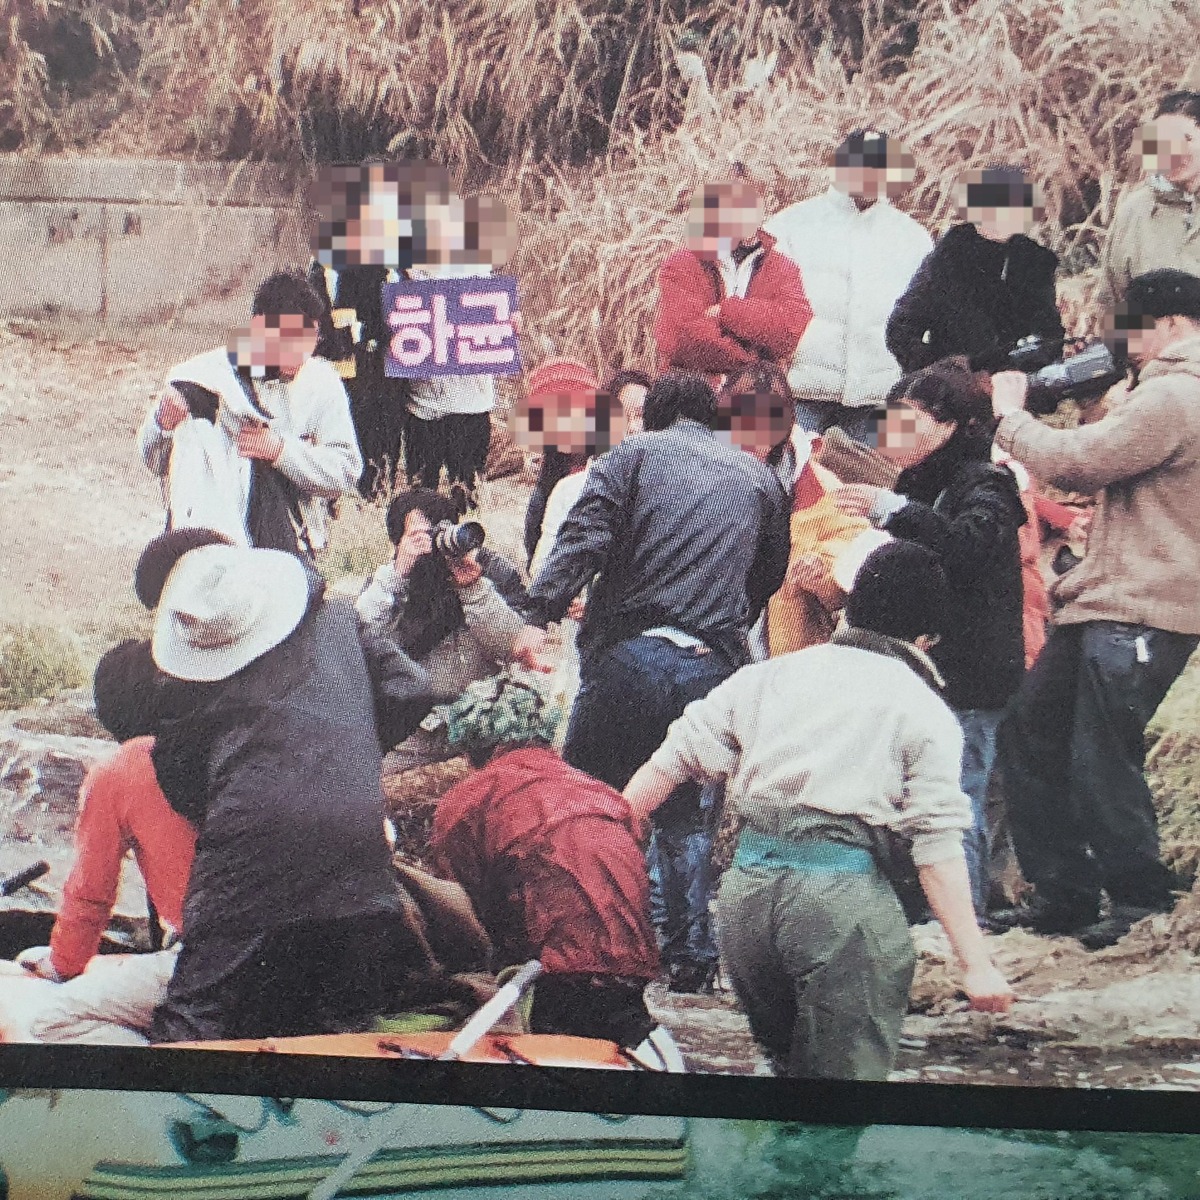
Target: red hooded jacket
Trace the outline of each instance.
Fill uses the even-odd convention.
[[[726,296],[723,278],[716,264],[702,260],[691,249],[680,249],[668,257],[659,272],[660,299],[654,327],[660,370],[679,369],[710,375],[725,375],[746,364],[766,358],[787,367],[812,315],[797,265],[775,249],[775,239],[767,233],[758,234],[763,248],[744,298]],[[706,310],[720,302],[720,316],[706,317]]]
[[[503,963],[511,964],[539,957],[546,972],[598,974],[648,979],[656,976],[660,958],[648,914],[648,878],[633,819],[624,798],[612,788],[565,764],[553,750],[528,748],[506,753],[451,789],[440,799],[432,828],[431,857],[435,871],[458,882],[466,890]]]

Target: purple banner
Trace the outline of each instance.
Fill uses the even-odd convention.
[[[421,378],[475,374],[505,375],[521,373],[516,330],[512,320],[517,311],[516,279],[511,274],[447,279],[409,280],[383,286],[383,303],[391,333],[385,371],[390,377]]]

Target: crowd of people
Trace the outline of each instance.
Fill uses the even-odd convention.
[[[143,460],[163,481],[169,528],[141,555],[134,590],[153,615],[153,637],[112,649],[95,673],[96,712],[122,747],[84,783],[75,864],[50,946],[25,952],[24,966],[63,987],[37,1027],[44,1038],[104,1037],[105,1008],[70,1002],[112,907],[122,855],[133,849],[168,941],[127,976],[124,1029],[158,1043],[366,1029],[382,1014],[463,995],[459,972],[541,961],[530,1019],[534,1031],[611,1038],[642,1061],[671,1062],[670,1039],[645,1004],[651,980],[688,994],[727,980],[778,1074],[883,1079],[894,1064],[915,964],[910,925],[940,921],[974,1008],[1004,1013],[1015,996],[989,957],[988,936],[1020,925],[1104,948],[1146,916],[1171,909],[1181,883],[1162,861],[1144,763],[1144,728],[1200,640],[1200,343],[1200,94],[1171,93],[1141,140],[1148,177],[1120,204],[1103,254],[1103,327],[1127,374],[1102,397],[1080,391],[1080,424],[1055,428],[1026,411],[1030,379],[1012,354],[1040,346],[1049,362],[1071,352],[1054,290],[1058,258],[1035,238],[1042,202],[1032,177],[1004,164],[962,177],[959,221],[936,239],[893,203],[913,181],[913,155],[883,132],[856,130],[832,154],[829,190],[771,216],[744,167],[696,191],[682,243],[660,267],[653,376],[622,366],[603,384],[588,363],[555,355],[526,372],[517,430],[542,455],[525,522],[523,565],[480,543],[478,478],[485,466],[496,387],[488,375],[405,382],[385,374],[384,282],[486,272],[502,263],[490,213],[458,197],[441,167],[375,162],[330,173],[309,273],[273,275],[256,291],[249,328],[173,370],[139,432]],[[424,865],[395,870],[379,780],[385,754],[403,769],[465,754],[474,772],[439,800]],[[353,597],[328,593],[319,571],[331,510],[353,490],[392,495],[384,520],[393,551]],[[1041,531],[1054,528],[1087,545],[1059,578],[1045,566]],[[992,862],[1010,840],[1029,893],[1003,892]],[[715,850],[724,828],[733,854],[716,890]],[[560,625],[558,671],[546,629]]]

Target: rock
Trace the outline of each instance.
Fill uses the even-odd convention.
[[[108,739],[109,735],[96,718],[90,688],[80,688],[61,692],[52,699],[37,701],[23,708],[0,715],[0,726],[9,725],[24,732],[54,734],[93,739]]]

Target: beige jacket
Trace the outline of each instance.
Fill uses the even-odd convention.
[[[1173,188],[1158,177],[1152,177],[1131,190],[1118,204],[1103,251],[1101,266],[1101,287],[1097,301],[1106,310],[1122,299],[1132,278],[1154,269],[1175,268],[1200,276],[1200,214],[1197,201]]]
[[[1200,634],[1200,339],[1200,335],[1177,342],[1143,368],[1138,385],[1099,422],[1069,430],[1053,430],[1025,411],[1009,414],[1000,422],[995,441],[1039,478],[1066,490],[1100,493],[1083,560],[1058,580],[1051,593],[1061,608],[1055,619],[1059,625],[1101,620],[1132,623],[1184,634]]]
[[[913,859],[919,865],[951,859],[961,852],[962,831],[971,824],[970,805],[959,783],[963,738],[957,719],[939,695],[906,663],[870,650],[826,643],[742,668],[703,698],[688,705],[650,761],[674,781],[727,782],[726,803],[757,832],[775,837],[794,838],[808,820],[807,810],[857,818],[870,826],[889,829],[912,841]]]

